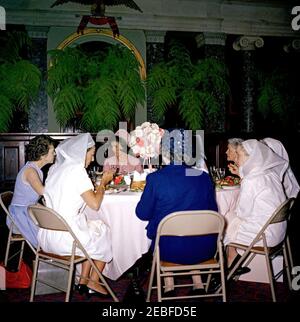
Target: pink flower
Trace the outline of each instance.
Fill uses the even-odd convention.
[[[136,142],[138,146],[143,147],[144,145],[144,140],[140,138],[136,138]]]

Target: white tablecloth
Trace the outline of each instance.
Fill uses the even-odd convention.
[[[141,193],[129,192],[124,192],[115,194],[106,194],[98,212],[86,207],[85,213],[89,219],[100,219],[110,227],[112,239],[112,248],[113,258],[111,262],[106,264],[103,274],[107,277],[113,280],[117,279],[137,261],[141,256],[147,252],[150,246],[151,242],[147,237],[145,228],[148,222],[142,221],[135,215],[135,209],[137,204],[141,197]],[[216,198],[220,213],[225,216],[234,208],[239,194],[239,189],[223,189],[216,191]]]
[[[227,187],[224,189],[216,189],[216,199],[219,213],[226,217],[227,215],[235,209],[239,194],[240,191],[239,186],[235,186],[237,187]]]
[[[100,219],[109,226],[111,231],[112,245],[113,260],[105,265],[103,273],[105,276],[113,280],[117,279],[137,261],[143,254],[148,252],[151,242],[146,236],[146,229],[147,221],[141,221],[135,214],[135,209],[137,204],[141,197],[141,193],[129,192],[124,192],[116,194],[106,194],[98,212],[90,209],[86,208],[85,212],[89,219]]]

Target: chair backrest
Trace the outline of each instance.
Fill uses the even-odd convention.
[[[77,263],[83,260],[87,259],[91,265],[92,269],[96,271],[102,283],[108,291],[112,297],[114,301],[118,301],[118,299],[113,292],[110,287],[107,283],[102,274],[77,237],[74,233],[72,229],[65,220],[65,219],[52,209],[40,204],[36,204],[28,207],[28,212],[30,216],[36,225],[40,228],[51,230],[68,232],[72,236],[73,240],[72,252],[69,254],[71,261],[70,265],[72,266],[75,262],[74,263],[74,258],[76,254],[76,249],[80,249],[84,256],[80,255],[79,260],[77,257]],[[33,300],[34,293],[32,290],[31,296],[31,300]],[[39,244],[38,245],[38,255],[41,249]],[[70,282],[70,274],[69,276],[69,284]]]
[[[34,223],[39,227],[44,229],[53,230],[64,231],[68,231],[69,229],[68,225],[62,217],[52,209],[51,209],[39,204],[35,204],[37,205],[32,205],[28,207],[28,211]]]
[[[291,212],[291,209],[294,203],[295,199],[296,198],[290,198],[286,200],[280,205],[279,205],[272,215],[258,233],[252,242],[249,246],[249,248],[251,248],[255,246],[262,238],[265,232],[269,225],[289,220]]]
[[[2,208],[6,214],[12,221],[12,218],[9,212],[8,208],[11,203],[13,196],[13,192],[9,191],[8,191],[0,194],[0,204]]]
[[[155,247],[159,244],[159,237],[164,236],[197,236],[213,234],[218,234],[217,243],[221,240],[225,224],[225,220],[223,216],[218,213],[214,211],[204,210],[197,210],[193,211],[181,211],[172,213],[167,216],[163,218],[158,227],[157,231],[157,235]]]
[[[28,207],[28,212],[34,223],[40,228],[51,230],[62,231],[69,232],[73,238],[74,243],[76,243],[76,247],[78,247],[83,253],[85,257],[90,258],[85,249],[76,236],[71,228],[62,216],[60,216],[57,212],[52,209],[47,207],[40,204],[36,204]]]
[[[273,224],[288,220],[291,214],[291,211],[290,211],[295,201],[295,198],[291,198],[289,199],[288,199],[276,209],[270,220],[270,223],[268,224]]]

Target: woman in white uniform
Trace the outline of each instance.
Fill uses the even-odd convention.
[[[239,243],[249,245],[253,240],[259,231],[278,207],[286,198],[281,182],[284,174],[288,166],[288,162],[276,154],[267,146],[256,140],[253,139],[242,142],[237,148],[237,163],[242,181],[239,198],[234,216],[229,217],[229,221],[224,240],[225,245],[231,242]],[[270,247],[275,246],[283,240],[286,228],[286,223],[276,223],[267,228],[266,234],[267,242]],[[232,247],[228,247],[228,268],[230,266],[237,255],[236,249]]]
[[[111,181],[113,176],[112,172],[103,173],[101,184],[95,191],[92,183],[87,173],[85,168],[93,161],[95,152],[95,143],[90,134],[86,133],[66,140],[59,144],[56,149],[57,157],[56,163],[51,167],[45,185],[45,191],[44,195],[47,206],[53,209],[61,215],[68,223],[100,271],[103,271],[106,262],[109,262],[112,258],[110,233],[108,227],[100,220],[88,222],[83,212],[86,205],[93,209],[98,210],[101,204],[104,194],[106,184]],[[38,239],[43,250],[47,252],[52,252],[61,255],[70,255],[72,248],[72,237],[66,232],[60,232],[41,229],[38,234]],[[96,272],[91,269],[91,264],[87,261],[82,264],[81,277],[77,288],[81,294],[85,293],[90,294],[97,292],[103,295],[107,295],[107,290],[102,286],[97,283],[99,278]],[[77,250],[77,255],[82,255],[81,251]]]
[[[296,198],[300,190],[299,185],[295,176],[290,166],[291,165],[289,165],[283,177],[283,183],[282,181],[287,198]],[[278,155],[284,159],[289,163],[289,157],[285,148],[281,142],[275,139],[271,138],[264,138],[264,139],[260,141],[265,144],[269,147]]]

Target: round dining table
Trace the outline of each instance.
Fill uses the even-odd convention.
[[[100,209],[96,211],[86,207],[85,214],[89,220],[100,219],[110,228],[112,243],[112,251],[113,257],[112,261],[106,264],[103,273],[107,277],[113,280],[117,280],[121,275],[134,265],[137,260],[144,254],[148,252],[151,242],[146,235],[146,227],[148,222],[140,220],[135,213],[136,206],[140,199],[142,192],[136,192],[124,191],[122,192],[106,192],[105,196],[102,202]],[[230,211],[234,209],[239,193],[238,187],[232,187],[232,189],[216,189],[216,198],[219,210],[222,215],[226,216]]]

